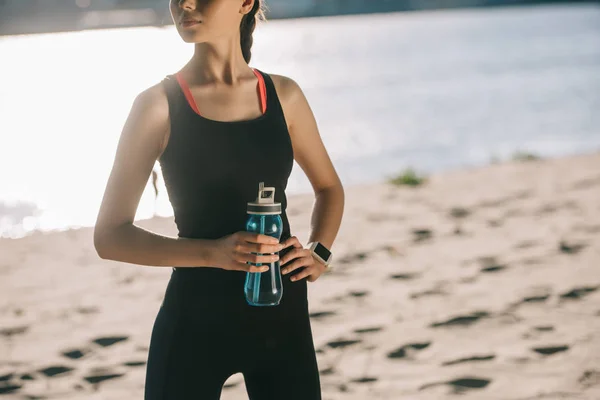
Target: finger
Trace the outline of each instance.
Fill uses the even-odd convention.
[[[303,248],[303,246],[300,242],[298,238],[294,236],[293,246],[297,248]]]
[[[264,272],[268,270],[270,266],[266,265],[262,265],[259,267],[257,267],[251,264],[243,262],[233,261],[228,267],[227,269],[230,270],[234,271],[255,272]]]
[[[256,266],[251,264],[244,263],[240,263],[238,264],[242,266],[242,270],[253,273],[260,273],[265,272],[269,270],[269,266],[267,265]]]
[[[306,277],[307,277],[312,274],[317,272],[314,267],[307,267],[307,268],[300,272],[294,275],[289,279],[292,281],[297,281]]]
[[[308,257],[311,253],[305,249],[299,249],[293,248],[292,250],[285,254],[280,258],[280,265],[282,266],[284,265],[288,262],[296,258],[304,257]]]
[[[292,236],[283,242],[284,248],[291,247],[289,246],[293,246],[296,248],[302,248],[302,246],[299,240],[296,236]]]
[[[244,263],[251,263],[255,264],[262,263],[271,263],[276,262],[279,258],[278,254],[268,255],[260,255],[248,253],[237,253],[235,257],[237,261]]]
[[[255,243],[273,244],[275,245],[279,243],[278,239],[271,236],[266,235],[258,233],[242,231],[241,235],[246,242]]]
[[[261,244],[245,242],[241,244],[237,247],[237,251],[244,253],[254,253],[267,254],[271,254],[279,252],[282,248],[281,244],[267,244],[261,243]]]
[[[284,268],[281,271],[284,275],[294,271],[295,270],[302,267],[309,267],[313,264],[313,260],[312,260],[307,257],[301,257],[303,258],[298,258]]]

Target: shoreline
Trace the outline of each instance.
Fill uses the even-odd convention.
[[[449,175],[465,173],[476,170],[483,170],[504,165],[513,164],[521,162],[543,162],[581,157],[592,156],[596,154],[600,154],[600,149],[585,152],[580,152],[551,157],[538,156],[536,153],[530,153],[526,151],[519,151],[514,153],[510,159],[497,159],[492,155],[489,162],[485,164],[459,165],[444,168],[428,173],[423,169],[407,166],[404,170],[412,170],[420,176],[429,177],[427,178]],[[90,224],[82,225],[75,224],[56,228],[25,230],[25,234],[12,237],[0,235],[0,241],[5,240],[16,240],[29,237],[33,235],[45,235],[84,229],[90,229],[95,226]],[[403,171],[369,182],[364,182],[344,185],[345,188],[365,188],[382,185],[386,184],[388,178],[400,175]],[[154,219],[172,220],[174,215],[155,215],[151,217],[136,219],[135,223],[147,223]],[[296,192],[287,194],[288,198],[299,197],[314,196],[311,190],[300,192]],[[20,202],[17,201],[16,204],[24,204],[28,206],[35,207],[34,203]],[[163,185],[161,195],[166,196]],[[530,160],[525,159],[528,157],[535,158]],[[23,224],[16,224],[17,227]]]

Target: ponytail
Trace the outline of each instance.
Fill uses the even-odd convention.
[[[258,20],[263,20],[265,19],[261,4],[261,0],[254,0],[253,6],[250,12],[243,16],[240,27],[240,38],[242,53],[246,62],[249,63],[251,58],[251,49],[253,42],[253,34]]]

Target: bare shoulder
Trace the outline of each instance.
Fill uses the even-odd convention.
[[[281,75],[275,74],[269,74],[271,77],[275,86],[280,102],[287,104],[293,103],[299,99],[299,98],[304,97],[303,93],[299,85],[296,81],[289,77]]]
[[[133,102],[132,111],[138,114],[145,119],[151,119],[155,122],[165,122],[169,116],[168,101],[164,86],[161,81],[151,86],[138,93]]]
[[[312,118],[312,113],[308,104],[308,102],[301,88],[297,82],[291,78],[282,75],[270,74],[272,79],[288,125],[288,128],[292,128],[293,125],[296,125],[299,120],[308,116]]]
[[[124,133],[155,144],[159,149],[158,156],[163,150],[166,145],[170,131],[169,116],[169,109],[167,97],[164,86],[161,81],[138,93],[133,102],[126,124]]]

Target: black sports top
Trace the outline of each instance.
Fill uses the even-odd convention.
[[[254,70],[258,78],[257,95],[261,97],[263,114],[255,119],[227,122],[208,119],[200,114],[185,82],[179,74],[168,75],[162,80],[168,99],[171,131],[168,143],[159,160],[169,198],[173,208],[179,237],[211,239],[216,239],[235,232],[245,230],[247,203],[256,200],[260,181],[267,187],[275,187],[275,202],[281,202],[283,226],[282,241],[292,236],[286,212],[287,202],[285,191],[294,160],[292,145],[281,105],[272,80],[268,74]]]

